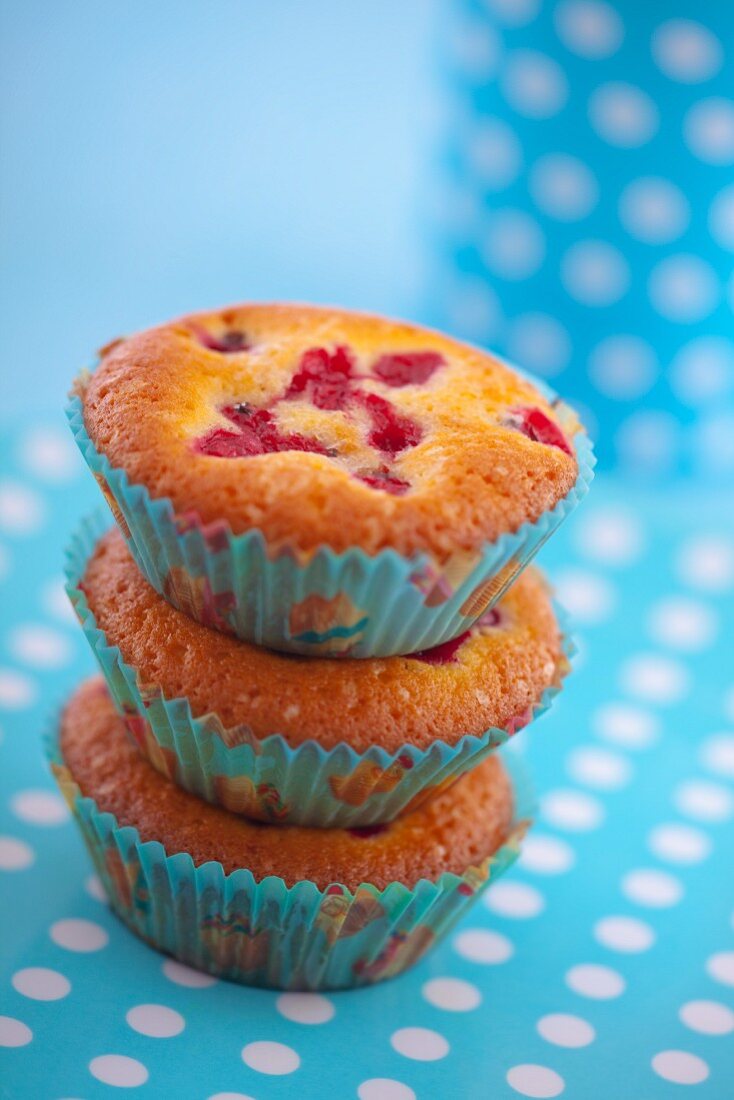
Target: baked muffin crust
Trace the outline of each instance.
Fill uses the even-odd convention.
[[[73,696],[61,716],[60,745],[64,763],[84,796],[92,797],[101,811],[112,813],[120,826],[135,826],[143,841],[158,840],[170,855],[187,851],[198,866],[211,860],[219,861],[227,873],[247,867],[257,880],[277,874],[290,886],[303,879],[312,880],[321,889],[338,882],[353,891],[365,881],[381,889],[396,880],[412,888],[422,877],[434,881],[447,871],[460,874],[492,854],[505,840],[512,826],[513,800],[509,778],[496,754],[430,801],[388,825],[349,830],[326,830],[283,825],[261,825],[201,801],[159,774],[133,747],[100,677],[84,683]]]
[[[184,317],[109,345],[82,392],[85,427],[96,447],[155,498],[170,498],[178,515],[195,514],[205,525],[224,520],[236,534],[258,527],[274,548],[289,546],[308,553],[325,544],[338,552],[357,546],[372,554],[390,546],[407,556],[425,550],[440,562],[456,550],[471,550],[540,517],[570,491],[578,471],[572,438],[579,423],[565,422],[532,385],[488,353],[421,327],[366,314],[302,305],[249,305]]]
[[[376,743],[391,753],[410,743],[425,750],[438,739],[453,744],[466,734],[482,735],[490,727],[522,726],[547,687],[558,682],[568,666],[549,594],[540,572],[531,567],[525,570],[499,603],[462,636],[419,655],[365,659],[306,658],[263,649],[203,626],[170,605],[140,574],[117,528],[100,538],[80,584],[99,628],[137,671],[141,683],[159,687],[167,699],[187,697],[195,718],[215,712],[225,729],[246,726],[258,739],[279,732],[292,747],[313,739],[328,750],[345,741],[359,753]]]

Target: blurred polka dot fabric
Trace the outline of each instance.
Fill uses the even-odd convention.
[[[3,1097],[98,1100],[124,1094],[199,1100],[353,1097],[357,1100],[503,1100],[531,1097],[667,1100],[684,1085],[708,1100],[731,1097],[734,1006],[734,683],[730,639],[734,608],[734,525],[714,493],[670,497],[601,477],[587,501],[542,552],[560,599],[574,620],[580,648],[575,669],[552,712],[510,744],[525,756],[540,794],[539,813],[516,868],[493,887],[426,962],[399,979],[353,993],[318,995],[251,990],[215,980],[156,953],[132,936],[113,916],[41,753],[40,738],[47,716],[79,679],[92,671],[92,659],[61,586],[61,548],[80,515],[97,503],[97,495],[60,424],[23,424],[0,438],[0,584],[3,611],[0,645],[0,1075]]]
[[[696,5],[690,0],[615,0],[461,0],[447,8],[442,45],[447,81],[445,170],[429,218],[437,239],[433,320],[461,336],[493,347],[518,364],[549,379],[580,408],[595,438],[602,465],[659,481],[675,474],[731,481],[734,471],[734,12],[729,0]]]

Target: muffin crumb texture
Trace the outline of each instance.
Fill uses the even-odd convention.
[[[101,811],[113,814],[120,826],[135,826],[143,841],[158,840],[169,855],[188,852],[196,865],[219,860],[227,874],[246,866],[258,881],[272,874],[281,877],[289,887],[305,878],[323,889],[336,882],[353,891],[364,882],[382,889],[395,880],[411,888],[422,878],[435,881],[445,872],[462,873],[495,852],[507,838],[512,823],[513,801],[510,780],[495,754],[437,796],[390,824],[350,830],[324,830],[291,826],[264,826],[202,802],[160,775],[133,747],[101,678],[85,682],[72,697],[61,718],[60,745],[63,762],[84,796],[93,798]]]
[[[179,515],[195,515],[204,524],[225,520],[236,534],[258,527],[273,548],[289,546],[308,553],[325,544],[339,553],[355,545],[372,554],[390,546],[407,556],[424,550],[440,562],[456,551],[471,551],[553,508],[572,488],[578,471],[572,440],[579,423],[549,403],[533,385],[486,352],[417,326],[341,310],[291,305],[245,305],[211,313],[192,315],[109,344],[83,392],[84,422],[94,445],[155,498],[168,497]]]
[[[549,593],[539,571],[527,568],[500,602],[457,639],[411,656],[364,659],[307,658],[265,650],[201,625],[173,607],[148,584],[138,570],[118,530],[112,528],[98,543],[80,583],[89,607],[109,644],[117,646],[142,683],[159,687],[167,699],[188,698],[195,718],[215,712],[225,729],[246,727],[259,739],[279,732],[292,747],[313,739],[328,751],[343,741],[359,753],[376,744],[393,753],[408,743],[426,751],[437,739],[453,745],[466,734],[481,735],[491,727],[515,730],[526,723],[546,688],[558,685],[567,664]]]

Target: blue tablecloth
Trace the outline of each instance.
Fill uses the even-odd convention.
[[[142,1096],[189,1098],[357,1097],[363,1099],[551,1097],[652,1100],[679,1094],[679,1083],[695,1086],[693,1095],[722,1099],[734,1093],[734,684],[731,639],[734,604],[734,524],[731,508],[699,491],[652,497],[599,478],[589,499],[544,552],[544,560],[577,624],[581,655],[555,710],[513,743],[527,758],[542,796],[540,815],[518,867],[488,892],[447,943],[411,974],[365,991],[320,997],[247,990],[186,971],[132,938],[107,909],[72,824],[47,772],[40,745],[45,718],[93,663],[61,588],[62,548],[79,515],[97,503],[96,490],[77,462],[60,422],[22,425],[4,441],[0,499],[0,559],[3,623],[0,635],[2,966],[0,1009],[0,1091],[7,1096],[49,1100],[108,1097],[120,1086]]]

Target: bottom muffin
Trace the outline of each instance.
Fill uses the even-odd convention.
[[[77,819],[112,906],[129,927],[149,943],[191,965],[232,980],[285,989],[336,989],[365,984],[398,974],[419,958],[450,928],[484,886],[512,862],[529,821],[516,815],[511,784],[499,758],[493,755],[433,799],[390,824],[342,830],[262,825],[205,803],[160,775],[133,747],[101,679],[82,684],[66,707],[50,749],[54,773]]]

